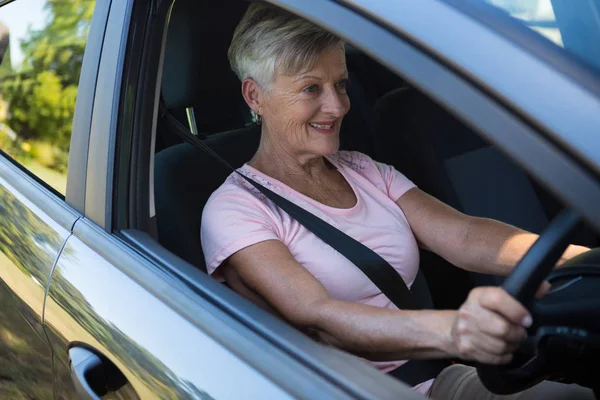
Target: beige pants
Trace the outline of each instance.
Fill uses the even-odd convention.
[[[488,391],[482,384],[477,375],[475,368],[463,365],[458,364],[447,367],[443,370],[434,381],[428,396],[437,400],[529,400],[533,399],[554,400],[594,400],[594,395],[591,390],[574,384],[565,384],[549,381],[544,381],[522,392],[510,395],[496,395]]]

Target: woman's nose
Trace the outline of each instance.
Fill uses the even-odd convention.
[[[346,114],[349,109],[349,99],[345,93],[341,93],[336,90],[328,90],[325,96],[323,107],[323,111],[328,113],[337,118],[342,116]]]

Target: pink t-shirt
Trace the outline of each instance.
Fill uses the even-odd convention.
[[[237,174],[233,172],[211,196],[203,212],[201,237],[208,273],[219,279],[223,279],[217,269],[223,261],[239,250],[265,240],[279,240],[285,244],[298,262],[320,281],[332,297],[340,300],[393,309],[398,309],[356,266],[293,219]],[[417,243],[403,212],[394,202],[415,185],[391,166],[373,161],[370,157],[358,152],[339,151],[327,158],[344,177],[355,192],[357,202],[354,207],[347,209],[334,208],[318,202],[302,194],[246,164],[238,170],[278,194],[317,216],[373,250],[394,267],[410,288],[418,272],[419,254]],[[407,361],[401,360],[390,362],[370,362],[384,372],[390,372]],[[414,389],[425,394],[430,385],[430,381],[417,385]]]

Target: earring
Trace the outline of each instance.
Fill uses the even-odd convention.
[[[251,110],[252,121],[258,125],[259,126],[261,125],[262,121],[262,116],[258,114],[253,110]]]

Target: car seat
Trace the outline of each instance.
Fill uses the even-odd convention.
[[[403,87],[389,92],[380,98],[374,108],[374,131],[375,151],[379,160],[393,165],[422,189],[447,204],[469,215],[496,219],[535,233],[540,233],[561,208],[559,203],[498,149],[484,140],[443,108],[413,88]],[[447,282],[458,282],[464,279],[465,271],[459,271],[437,258],[435,274],[447,274]],[[501,278],[478,274],[470,274],[470,279],[474,285],[494,285],[502,282]],[[597,242],[589,231],[579,236],[577,243],[593,245]],[[454,296],[455,288],[446,284],[444,288],[431,283],[433,293],[438,289]]]

